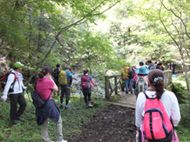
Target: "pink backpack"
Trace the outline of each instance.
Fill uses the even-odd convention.
[[[143,126],[144,126],[143,130],[144,129],[145,138],[149,141],[147,142],[171,142],[172,140],[172,133],[173,127],[169,118],[162,103],[159,99],[155,98],[149,98],[145,92],[144,93],[146,97],[145,107],[144,112],[145,112]]]
[[[83,76],[82,79],[82,88],[84,89],[88,89],[92,87],[92,85],[91,85],[89,76]]]

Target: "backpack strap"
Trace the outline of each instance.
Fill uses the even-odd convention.
[[[150,99],[146,93],[147,92],[143,92],[146,98],[146,99]]]

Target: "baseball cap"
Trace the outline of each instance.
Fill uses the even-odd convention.
[[[139,62],[140,65],[144,65],[144,62],[142,61]]]
[[[17,68],[24,67],[24,64],[20,63],[22,62],[17,62],[14,64],[14,68]]]

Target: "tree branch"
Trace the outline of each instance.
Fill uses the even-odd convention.
[[[187,27],[182,18],[175,13],[172,9],[168,9],[163,3],[164,2],[160,1],[164,8],[168,11],[172,12],[174,15],[175,16],[181,21],[185,28],[185,32],[188,37],[189,38],[190,38],[189,34],[187,32]]]
[[[161,22],[164,27],[164,28],[169,35],[175,43],[179,49],[180,49],[179,45],[172,35],[171,34],[167,29],[163,21],[162,20],[160,15],[161,11],[162,5],[160,7],[159,14],[159,18]]]

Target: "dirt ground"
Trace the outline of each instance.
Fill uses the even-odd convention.
[[[135,115],[135,111],[136,110],[127,108],[111,105],[106,108],[101,111],[102,112],[97,113],[91,118],[89,119],[91,120],[89,124],[82,126],[82,132],[79,136],[73,137],[68,140],[68,142],[135,142],[135,130],[134,121]]]

